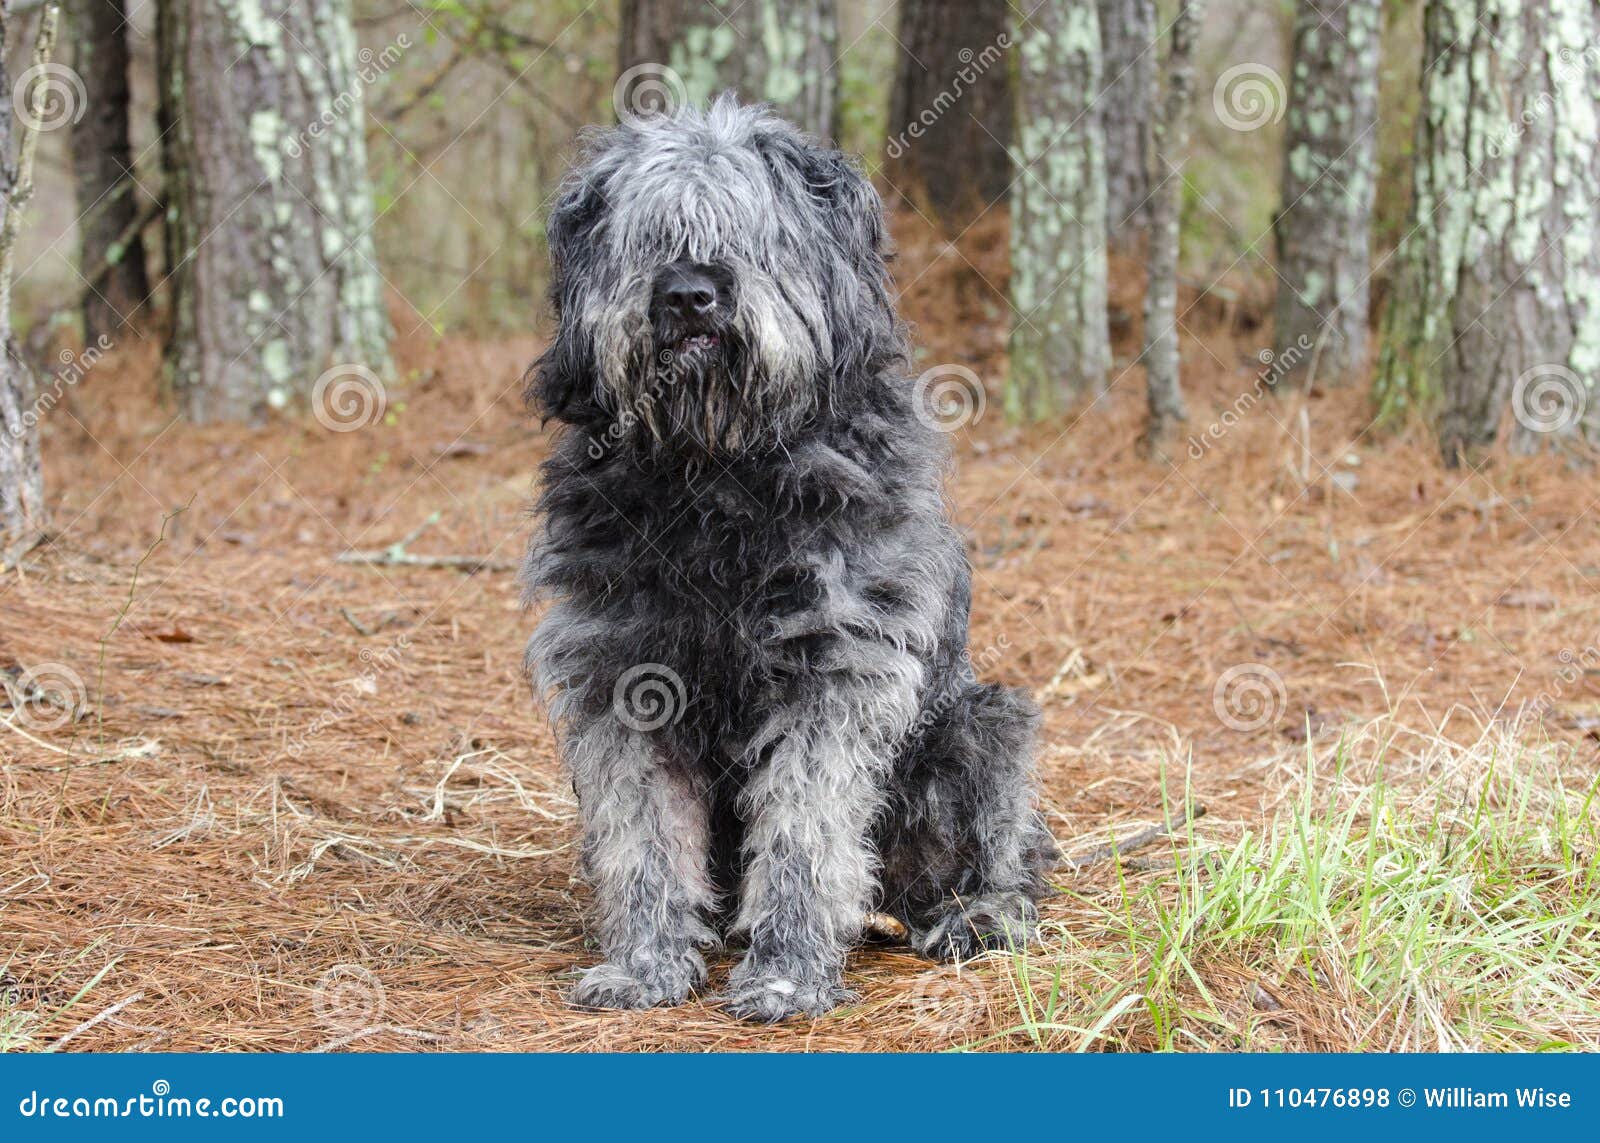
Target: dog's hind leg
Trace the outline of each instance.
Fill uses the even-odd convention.
[[[574,1005],[601,1008],[641,1008],[682,1002],[706,977],[701,949],[715,940],[704,919],[714,900],[707,867],[708,849],[707,799],[688,774],[662,760],[646,732],[634,731],[609,712],[570,737],[565,747],[583,817],[583,866],[593,890],[604,963],[588,970],[570,995]]]
[[[1020,947],[1033,937],[1037,921],[1036,900],[1046,892],[1045,872],[1055,863],[1055,847],[1035,803],[1033,760],[1037,709],[1024,693],[996,685],[954,679],[954,699],[931,702],[920,742],[896,774],[890,810],[880,831],[885,863],[885,906],[905,916],[911,929],[910,944],[923,955],[939,959],[966,957],[989,947]]]

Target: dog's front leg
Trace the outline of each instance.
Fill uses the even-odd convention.
[[[748,823],[745,840],[746,869],[737,926],[748,935],[749,951],[732,973],[724,1000],[729,1011],[744,1018],[772,1023],[797,1014],[816,1016],[854,998],[841,984],[846,950],[858,935],[877,878],[869,831],[880,805],[893,753],[914,717],[920,667],[913,659],[890,651],[872,654],[878,661],[872,671],[819,674],[788,695],[753,746],[758,760],[741,795],[741,811]]]
[[[707,872],[708,832],[706,799],[686,774],[662,760],[647,734],[624,725],[609,713],[569,739],[566,752],[583,814],[583,868],[593,890],[604,963],[587,970],[571,995],[572,1002],[585,1007],[636,1008],[681,1003],[706,975],[700,948],[714,939],[703,917],[714,899]]]

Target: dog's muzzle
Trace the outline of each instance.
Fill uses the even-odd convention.
[[[720,353],[723,332],[731,312],[733,277],[724,267],[681,260],[665,267],[658,272],[653,283],[651,317],[659,348],[670,351],[680,362],[712,358]]]

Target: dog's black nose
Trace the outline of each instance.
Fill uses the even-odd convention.
[[[719,284],[710,268],[693,264],[677,263],[665,268],[658,276],[655,286],[657,304],[674,312],[682,319],[691,320],[707,317],[716,307],[719,300]]]

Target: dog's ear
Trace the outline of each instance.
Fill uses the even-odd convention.
[[[836,238],[860,269],[883,269],[887,243],[887,234],[881,197],[853,158],[836,150],[808,149],[807,162],[803,169],[809,191],[823,204],[825,217]]]
[[[584,260],[592,245],[588,239],[604,211],[604,198],[591,179],[580,175],[564,185],[553,205],[545,228],[551,265],[550,298],[557,324],[552,342],[524,376],[524,397],[528,407],[546,421],[553,419],[573,424],[585,422],[596,407],[592,356],[583,333],[567,316],[581,305],[578,292],[587,272]]]
[[[595,180],[580,174],[567,180],[554,201],[546,225],[547,246],[551,262],[552,276],[551,280],[552,298],[558,318],[562,316],[572,286],[577,278],[584,273],[583,252],[593,248],[588,238],[604,212],[605,200]]]
[[[854,159],[840,151],[820,147],[792,135],[780,141],[791,148],[788,159],[798,170],[807,193],[818,206],[823,226],[828,230],[840,257],[830,260],[826,272],[836,279],[828,293],[834,348],[833,370],[837,378],[876,378],[904,355],[900,323],[896,317],[886,260],[889,244],[882,200]],[[841,273],[850,281],[836,280]]]
[[[599,412],[596,400],[592,359],[581,342],[581,334],[570,331],[563,325],[547,348],[523,375],[524,399],[528,407],[544,421],[554,420],[576,425],[591,422]]]
[[[805,194],[818,205],[825,226],[851,261],[856,272],[883,268],[887,239],[881,199],[855,160],[842,152],[816,144],[788,128],[757,138],[757,146],[771,166],[788,168],[785,174],[796,176]]]

